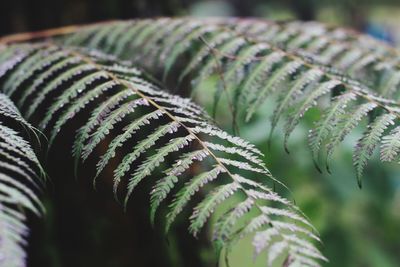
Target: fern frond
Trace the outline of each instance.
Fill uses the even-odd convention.
[[[271,133],[276,125],[282,113],[286,110],[292,105],[294,100],[299,98],[298,97],[302,94],[302,90],[307,86],[311,86],[312,83],[316,83],[322,76],[322,72],[318,70],[312,69],[306,72],[298,75],[301,76],[296,80],[294,85],[290,89],[289,91],[285,92],[281,95],[279,97],[277,101],[277,106],[273,114],[271,121]]]
[[[345,113],[345,109],[350,101],[355,100],[355,95],[352,93],[348,93],[339,96],[334,102],[325,112],[320,121],[319,121],[314,129],[310,131],[309,136],[309,144],[313,153],[313,157],[315,162],[317,162],[319,152],[321,144],[326,137],[331,133],[338,122],[340,116]]]
[[[349,112],[351,114],[342,114],[342,115],[330,134],[330,139],[327,145],[327,155],[328,157],[332,155],[333,151],[344,139],[357,125],[367,114],[377,107],[375,103],[366,103]]]
[[[317,100],[324,95],[328,93],[340,83],[337,81],[328,81],[322,83],[314,90],[300,103],[300,107],[294,112],[290,115],[287,121],[285,129],[285,144],[287,143],[290,135],[293,131],[300,120],[308,110],[317,104]]]
[[[227,97],[234,117],[243,110],[245,120],[249,121],[270,96],[277,96],[276,107],[272,116],[271,134],[283,115],[289,115],[286,122],[284,146],[286,151],[289,138],[306,111],[313,107],[321,108],[316,104],[318,99],[331,92],[331,95],[353,95],[352,103],[355,107],[376,105],[378,110],[396,115],[396,123],[399,116],[399,104],[390,98],[396,99],[400,88],[399,62],[394,59],[399,54],[397,50],[386,46],[370,38],[338,28],[328,28],[322,24],[297,22],[279,23],[254,19],[206,19],[184,18],[176,19],[163,18],[152,20],[140,20],[113,23],[112,28],[125,29],[138,33],[136,38],[129,39],[121,35],[113,35],[114,40],[104,33],[107,26],[100,25],[90,26],[70,36],[63,37],[59,42],[99,49],[113,55],[130,60],[153,72],[170,73],[174,69],[177,84],[184,79],[189,79],[193,85],[193,92],[198,93],[202,81],[214,76],[220,77],[214,89],[214,112],[220,97]],[[327,149],[328,160],[334,149],[363,117],[345,116],[350,109],[336,107],[336,101],[325,101],[322,108],[334,112],[326,120],[317,122],[317,127],[311,131],[310,143],[315,162],[322,142],[328,138],[338,122],[336,116],[343,113],[340,123],[344,128],[332,137],[335,141]],[[81,41],[74,42],[75,37]],[[114,46],[119,46],[118,52]]]
[[[55,139],[63,135],[67,126],[78,128],[73,147],[73,155],[82,163],[90,157],[99,156],[95,179],[111,172],[103,172],[107,168],[112,168],[112,179],[115,195],[124,194],[125,205],[141,183],[150,182],[149,177],[159,177],[150,194],[151,207],[150,212],[151,221],[155,219],[158,208],[165,203],[169,207],[166,217],[166,231],[176,219],[194,200],[193,195],[198,194],[200,198],[189,219],[191,223],[189,230],[195,235],[202,230],[215,210],[223,207],[228,197],[244,197],[251,199],[253,214],[267,214],[276,218],[275,222],[286,221],[293,227],[265,224],[255,231],[255,234],[268,228],[274,228],[278,238],[288,240],[287,236],[298,236],[299,240],[304,239],[302,251],[299,242],[294,250],[295,242],[291,241],[292,245],[285,248],[287,257],[301,263],[325,258],[319,253],[311,254],[307,239],[319,240],[315,235],[303,235],[314,230],[298,209],[290,202],[274,193],[265,183],[265,179],[275,180],[258,157],[261,153],[255,146],[237,137],[232,136],[215,126],[198,106],[187,99],[172,95],[153,84],[138,71],[120,66],[107,56],[75,48],[65,48],[46,43],[40,43],[33,45],[16,45],[9,48],[16,47],[21,50],[34,46],[36,50],[32,57],[45,51],[50,51],[48,57],[63,53],[63,57],[36,71],[24,73],[29,77],[22,77],[35,83],[34,93],[27,93],[24,102],[25,116],[36,122],[40,128],[50,137],[50,145],[56,145]],[[4,74],[1,81],[12,84],[11,79],[16,79],[15,73],[19,73],[20,67],[25,68],[29,56]],[[115,24],[103,30],[101,36],[92,41],[92,45],[99,46],[104,42],[104,38],[119,24]],[[145,32],[140,31],[140,38],[135,45],[146,41],[157,28],[153,26]],[[235,240],[235,235],[232,230],[230,235],[215,240],[224,247]],[[232,219],[228,225],[231,229],[239,227],[238,219],[248,219],[243,211],[241,216],[236,216],[237,220]],[[23,92],[32,86],[23,82],[15,88],[15,92]],[[71,64],[64,64],[60,69],[59,65],[68,58],[80,59]],[[175,34],[181,36],[191,34],[177,24],[180,30]],[[272,246],[276,240],[270,240],[266,246]],[[35,82],[37,78],[43,80],[44,75],[46,82]],[[225,233],[231,232],[225,227],[221,230]],[[75,39],[86,40],[82,35]],[[199,29],[195,22],[192,27]],[[216,190],[208,192],[212,186]],[[106,149],[98,148],[105,145]]]
[[[105,167],[111,158],[115,156],[117,148],[120,147],[133,136],[134,133],[146,124],[150,124],[151,120],[156,120],[164,114],[158,110],[157,110],[145,115],[140,118],[134,121],[124,129],[123,133],[118,136],[110,142],[109,148],[98,163],[97,166],[97,177]]]
[[[391,70],[398,73],[394,68],[400,63],[395,60],[399,54],[395,49],[368,36],[355,33],[345,29],[337,28],[329,28],[321,23],[313,22],[298,22],[276,23],[269,21],[249,19],[251,20],[232,20],[228,22],[228,25],[235,30],[244,35],[260,41],[266,41],[278,46],[284,50],[291,51],[295,53],[305,51],[314,58],[325,65],[329,66],[333,66],[343,72],[349,73],[352,78],[362,81],[367,80],[377,85],[377,90],[381,92],[385,82],[379,81],[379,77],[384,71]]]
[[[217,206],[224,201],[229,197],[233,195],[240,189],[240,185],[236,182],[232,182],[232,183],[221,186],[217,188],[212,192],[201,202],[195,208],[190,218],[191,222],[190,227],[190,231],[195,237],[200,230],[201,230],[208,219],[210,217]]]
[[[356,146],[355,151],[353,158],[354,164],[356,168],[358,181],[359,186],[361,187],[361,179],[362,173],[367,161],[371,157],[373,152],[375,148],[378,144],[382,135],[389,125],[394,125],[393,121],[396,117],[392,114],[385,114],[376,118],[374,122],[370,125],[368,129],[361,139],[358,142]]]
[[[277,69],[271,76],[267,81],[265,85],[264,84],[258,93],[256,97],[257,97],[255,101],[249,105],[246,117],[246,121],[250,120],[255,112],[262,104],[270,94],[274,93],[277,88],[278,84],[288,78],[292,74],[293,74],[301,67],[301,63],[296,61],[286,63]]]
[[[34,131],[33,127],[24,120],[11,100],[5,95],[0,93],[0,195],[0,236],[1,242],[0,247],[1,261],[1,265],[13,267],[22,266],[26,266],[26,254],[25,249],[29,232],[27,221],[26,212],[32,212],[39,216],[44,213],[44,209],[38,197],[44,180],[39,176],[42,174],[42,169],[30,144],[22,137],[22,133],[28,131]]]
[[[79,129],[76,136],[73,147],[73,154],[75,158],[75,168],[77,168],[78,163],[80,156],[81,158],[82,151],[85,147],[86,142],[90,137],[91,132],[107,117],[109,116],[110,112],[126,99],[134,95],[134,93],[130,90],[126,89],[119,92],[100,104],[97,108],[92,111],[91,115],[86,124]]]
[[[400,128],[398,125],[396,128],[392,130],[390,134],[383,137],[381,148],[381,160],[384,161],[393,161],[396,157],[398,154],[400,150]]]

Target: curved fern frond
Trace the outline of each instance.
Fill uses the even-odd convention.
[[[316,162],[321,149],[326,147],[328,159],[339,144],[362,120],[372,107],[378,111],[370,114],[393,114],[396,125],[400,116],[397,98],[400,87],[399,52],[366,36],[338,28],[330,28],[318,23],[297,22],[277,23],[254,19],[198,19],[190,18],[174,19],[162,18],[153,20],[149,19],[124,22],[114,22],[109,25],[98,25],[85,27],[73,34],[59,38],[58,42],[79,46],[95,48],[131,61],[154,72],[172,73],[177,84],[186,78],[193,86],[193,92],[198,93],[203,81],[211,77],[220,78],[214,88],[214,108],[222,96],[228,97],[228,102],[234,117],[241,109],[245,121],[252,119],[263,103],[270,97],[276,97],[276,107],[272,115],[271,133],[284,115],[288,115],[286,121],[284,147],[288,151],[288,140],[300,120],[310,108],[315,107],[325,111],[310,134],[310,143],[314,160]],[[138,34],[138,38],[126,38],[123,34],[113,35],[114,41],[104,34],[104,29],[131,29]],[[337,95],[343,95],[337,99],[344,99],[352,95],[351,103],[342,105],[335,100]],[[324,142],[330,139],[335,141],[325,146]],[[356,116],[348,112],[358,110]],[[91,46],[94,39],[97,46]],[[120,50],[116,51],[115,46],[119,46]],[[329,101],[322,101],[325,97]]]
[[[356,146],[355,151],[353,158],[354,164],[356,168],[358,181],[360,187],[361,185],[360,178],[367,161],[371,156],[375,148],[379,143],[382,135],[389,125],[393,125],[395,117],[393,114],[385,114],[376,118],[374,122],[370,125],[368,129],[361,139],[358,142]]]
[[[313,22],[289,22],[275,23],[270,21],[249,19],[250,20],[229,20],[228,25],[240,33],[251,38],[272,43],[284,50],[306,55],[314,61],[329,67],[333,67],[348,75],[354,79],[365,82],[365,81],[385,96],[390,97],[390,95],[387,91],[388,87],[398,90],[400,84],[393,79],[391,83],[386,83],[386,80],[381,79],[382,75],[387,75],[390,77],[397,77],[400,73],[398,69],[400,61],[398,60],[399,52],[395,49],[386,44],[376,40],[366,35],[359,34],[349,30],[341,28],[328,27],[321,23]]]
[[[248,209],[253,211],[250,216],[236,214],[236,218],[251,222],[254,216],[265,215],[269,221],[248,233],[241,230],[241,224],[230,221],[229,230],[224,227],[224,235],[215,234],[215,242],[226,248],[238,238],[234,235],[239,231],[241,238],[247,234],[255,235],[271,227],[277,235],[273,240],[265,240],[263,248],[276,247],[275,243],[284,241],[290,244],[281,249],[283,254],[295,264],[305,265],[316,260],[326,260],[310,242],[319,238],[311,234],[314,230],[298,209],[290,202],[279,196],[269,188],[268,183],[275,180],[258,157],[261,153],[251,144],[221,130],[213,124],[200,108],[189,100],[169,94],[150,82],[137,70],[130,71],[102,55],[78,49],[38,43],[9,46],[10,50],[24,50],[34,47],[33,57],[45,50],[49,58],[57,54],[63,54],[62,58],[32,72],[26,72],[22,80],[35,82],[35,92],[29,93],[20,108],[24,114],[37,124],[41,130],[49,136],[50,144],[55,145],[58,137],[63,135],[66,128],[74,127],[78,129],[73,146],[73,155],[82,163],[90,157],[98,160],[95,180],[110,178],[112,182],[116,198],[123,197],[125,206],[141,184],[153,181],[153,189],[150,193],[151,210],[150,215],[153,221],[161,204],[166,206],[166,231],[170,228],[177,216],[197,202],[189,217],[191,234],[197,235],[203,228],[217,209],[224,209],[223,204],[229,198],[238,203],[251,203]],[[6,72],[1,79],[4,84],[13,84],[12,79],[16,78],[15,73],[20,73],[20,67],[25,68],[29,56]],[[22,81],[13,91],[13,97],[23,94],[32,86]],[[140,43],[158,28],[153,26],[144,33],[141,25]],[[68,58],[80,59],[71,64],[65,64],[55,73],[52,69],[59,63],[66,62]],[[111,25],[100,34],[105,36],[119,25]],[[103,37],[92,40],[92,44],[97,46],[103,42]],[[107,177],[105,170],[111,168],[113,176]],[[47,77],[44,83],[34,81]],[[176,34],[188,34],[182,27],[182,31]],[[223,216],[217,216],[216,221],[223,220]],[[281,258],[272,261],[279,263]]]
[[[390,135],[387,135],[383,137],[381,148],[381,160],[384,161],[393,161],[396,157],[398,154],[400,150],[400,128],[398,125],[396,128],[391,131]]]
[[[26,266],[26,255],[25,248],[29,231],[27,220],[26,212],[32,212],[39,216],[43,215],[44,209],[38,197],[43,181],[41,177],[42,170],[34,152],[31,146],[21,135],[22,132],[32,131],[32,127],[23,119],[11,100],[5,95],[0,93],[0,237],[1,241],[0,246],[0,255],[1,253],[0,265],[13,267],[22,266]]]

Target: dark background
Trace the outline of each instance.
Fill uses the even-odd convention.
[[[268,9],[268,7],[281,6],[293,13],[297,19],[308,20],[316,19],[317,10],[321,7],[328,5],[333,5],[344,10],[348,13],[361,13],[365,3],[384,3],[395,4],[397,0],[375,1],[351,1],[341,0],[337,1],[297,0],[260,0],[246,1],[240,0],[218,1],[176,0],[58,0],[16,0],[10,1],[2,0],[0,3],[0,33],[1,35],[23,31],[30,31],[71,24],[78,24],[111,19],[125,19],[141,17],[190,15],[196,7],[204,3],[217,6],[226,5],[228,8],[219,13],[236,16],[260,16],[260,9]],[[274,8],[270,10],[266,10],[265,14],[274,13]],[[342,16],[347,16],[349,15],[342,12]],[[211,9],[209,14],[214,13]]]
[[[0,35],[26,31],[33,31],[73,24],[80,24],[115,19],[125,19],[161,16],[184,16],[188,15],[211,16],[258,16],[282,20],[290,19],[317,20],[333,24],[350,26],[359,30],[370,32],[379,38],[395,42],[391,38],[387,38],[387,33],[382,34],[382,30],[396,36],[395,41],[400,39],[397,25],[399,16],[398,8],[400,4],[399,0],[337,0],[333,1],[325,0],[211,0],[204,1],[196,0],[15,0],[11,1],[0,0]],[[369,27],[371,22],[378,22],[373,27]]]

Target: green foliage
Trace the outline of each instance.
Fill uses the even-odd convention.
[[[243,115],[246,122],[252,119],[266,99],[274,96],[276,106],[271,119],[271,135],[282,116],[286,115],[284,147],[288,151],[288,139],[300,120],[310,108],[316,107],[324,113],[315,123],[316,127],[310,130],[310,145],[317,168],[321,150],[325,147],[328,159],[333,151],[353,129],[362,124],[366,115],[375,116],[390,113],[396,126],[399,116],[398,92],[400,87],[399,55],[398,51],[369,37],[338,28],[330,28],[318,23],[287,22],[277,23],[254,19],[196,19],[192,18],[176,19],[161,18],[123,22],[115,22],[85,27],[71,35],[64,36],[57,41],[71,45],[89,47],[135,62],[153,73],[160,71],[164,73],[164,78],[171,77],[178,81],[189,80],[193,85],[192,92],[201,94],[199,87],[204,79],[217,75],[220,79],[214,89],[214,109],[218,108],[218,103],[222,96],[227,98],[235,121]],[[367,153],[371,155],[377,144],[383,145],[382,160],[397,160],[396,143],[386,141],[384,147],[381,140],[387,140],[386,133],[382,132],[379,137],[373,138],[376,143]],[[359,144],[354,150],[356,172],[359,182],[368,157],[361,156],[359,161]],[[126,38],[135,34],[138,38]],[[389,153],[394,156],[384,156]]]
[[[188,99],[169,94],[151,82],[136,68],[121,64],[105,55],[89,50],[58,46],[50,43],[31,44],[10,45],[2,52],[12,58],[24,54],[23,58],[6,70],[2,77],[2,87],[5,93],[12,97],[23,95],[27,96],[18,106],[24,116],[32,120],[49,138],[49,146],[55,146],[57,139],[63,137],[67,129],[71,127],[78,129],[72,149],[77,165],[90,157],[97,158],[95,183],[100,178],[111,178],[116,199],[122,196],[126,207],[138,187],[147,180],[156,181],[150,194],[151,204],[150,215],[153,222],[160,207],[166,206],[166,232],[185,209],[191,213],[189,231],[195,236],[201,231],[214,213],[230,198],[241,197],[237,207],[245,206],[246,211],[236,210],[227,224],[223,215],[218,217],[215,224],[222,227],[215,227],[214,240],[218,247],[229,249],[231,243],[248,235],[253,236],[256,253],[267,250],[269,254],[285,255],[269,261],[279,264],[288,259],[295,264],[319,266],[318,260],[326,260],[310,240],[319,241],[311,225],[294,204],[278,195],[267,185],[276,182],[259,157],[261,153],[251,144],[238,137],[232,136],[215,126],[201,108]],[[252,223],[258,215],[265,219],[249,229],[238,223],[240,218]],[[269,229],[273,229],[273,238],[260,238]],[[104,170],[112,168],[113,176],[104,175]],[[9,58],[0,63],[7,66]],[[189,208],[194,202],[198,202],[194,208]],[[21,81],[14,87],[14,80]]]
[[[218,78],[213,90],[212,113],[217,114],[222,100],[228,104],[235,129],[239,118],[246,122],[256,118],[262,105],[273,96],[275,107],[272,111],[270,137],[282,119],[286,116],[283,133],[285,150],[289,151],[288,140],[309,109],[320,111],[308,136],[314,164],[319,168],[321,152],[326,151],[326,166],[329,173],[329,161],[334,151],[356,127],[367,127],[354,148],[353,159],[359,186],[365,166],[378,145],[382,161],[397,161],[400,149],[398,120],[400,113],[398,101],[400,82],[398,51],[365,36],[341,29],[330,28],[317,23],[286,22],[278,23],[252,19],[180,19],[160,18],[107,23],[80,27],[73,33],[36,43],[9,45],[0,48],[0,74],[1,90],[6,96],[0,95],[0,114],[30,128],[19,113],[46,134],[50,146],[55,146],[59,138],[67,138],[68,129],[77,129],[71,151],[75,159],[75,172],[90,159],[97,161],[94,185],[100,180],[110,179],[116,200],[122,198],[125,206],[145,182],[150,183],[150,218],[153,225],[160,209],[164,208],[166,233],[181,214],[189,220],[189,233],[198,236],[213,215],[212,237],[219,256],[223,248],[229,253],[236,241],[251,237],[256,256],[267,250],[267,265],[300,266],[319,266],[319,261],[326,260],[312,242],[319,241],[316,231],[296,206],[276,193],[271,184],[279,183],[266,168],[260,158],[263,154],[253,145],[220,129],[202,108],[183,96],[190,90],[193,96],[202,95],[201,86],[206,80]],[[12,136],[17,133],[1,124],[4,135],[12,141],[6,146],[12,153],[1,155],[16,164],[11,170],[30,179],[35,171],[26,163],[15,158],[19,154],[40,167],[29,145]],[[29,186],[20,187],[4,177],[4,184],[11,184],[33,199],[17,198],[28,210],[40,204]],[[169,91],[156,77],[171,85]],[[17,109],[7,97],[15,101]]]
[[[34,134],[34,129],[23,119],[11,100],[5,94],[0,94],[0,196],[0,239],[1,265],[4,266],[16,267],[25,265],[26,255],[24,248],[26,244],[26,240],[29,232],[26,225],[26,212],[28,211],[40,216],[43,212],[43,207],[38,197],[43,181],[40,176],[41,172],[41,167],[29,143],[20,134],[29,131]]]

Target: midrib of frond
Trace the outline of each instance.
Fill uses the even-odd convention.
[[[84,55],[79,53],[75,51],[69,51],[71,54],[76,56],[79,57],[88,64],[93,66],[99,71],[103,71],[114,81],[123,85],[127,88],[131,89],[142,98],[146,100],[149,103],[155,108],[161,111],[173,121],[178,124],[187,131],[189,135],[193,136],[193,137],[200,145],[215,161],[217,165],[221,167],[224,171],[232,180],[238,184],[238,188],[249,198],[252,199],[252,195],[249,195],[247,191],[229,170],[221,161],[195,133],[188,127],[179,120],[172,114],[163,107],[158,104],[149,97],[144,94],[139,90],[133,86],[129,83],[123,80],[118,78],[115,74],[103,70],[103,68],[92,60]],[[253,204],[262,212],[261,207],[257,203]]]
[[[321,69],[321,66],[317,65],[311,63],[306,61],[301,57],[292,52],[284,50],[276,46],[272,43],[264,41],[256,41],[258,40],[246,37],[246,40],[253,44],[257,44],[264,43],[269,46],[270,49],[276,52],[284,54],[288,58],[295,62],[301,62],[301,65],[308,67],[309,69],[313,69],[318,70],[322,72],[324,77],[326,77],[330,80],[338,82],[338,86],[342,85],[345,89],[370,102],[374,103],[380,107],[400,118],[400,114],[397,114],[397,112],[390,108],[379,100],[393,104],[400,105],[396,102],[387,99],[381,98],[375,99],[371,98],[371,95],[368,95],[362,92],[362,89],[353,86],[349,83],[343,81]],[[229,58],[233,58],[237,60],[237,58],[235,55],[223,54],[221,55]],[[231,32],[239,37],[241,37],[235,31]],[[256,60],[261,60],[262,58],[257,57]],[[362,84],[359,80],[360,84]]]

